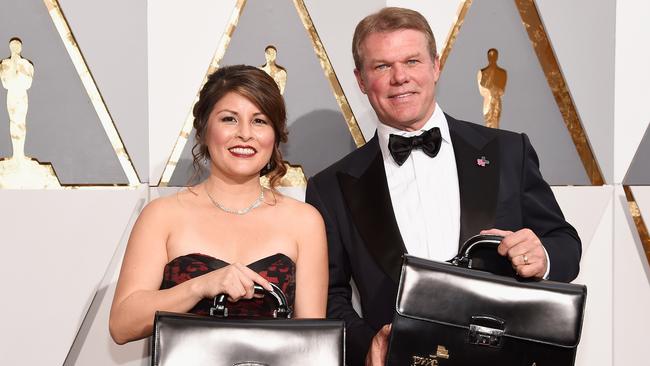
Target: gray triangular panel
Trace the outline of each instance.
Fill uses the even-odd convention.
[[[9,0],[3,1],[0,16],[0,58],[9,57],[9,40],[13,37],[19,37],[23,43],[22,56],[33,62],[35,70],[32,86],[28,91],[27,135],[25,145],[25,154],[42,162],[51,162],[62,184],[128,184],[127,179],[86,91],[42,0]],[[7,91],[0,87],[0,156],[6,157],[11,155],[11,142],[9,138],[9,120],[6,104]]]
[[[328,81],[325,76],[306,30],[292,1],[287,0],[277,1],[249,0],[245,5],[229,46],[220,65],[244,64],[261,65],[265,63],[264,50],[268,45],[274,45],[277,49],[277,63],[286,68],[288,76],[284,96],[287,107],[288,117],[289,143],[282,147],[284,159],[294,164],[302,164],[306,177],[312,176],[356,148]],[[184,185],[191,174],[191,150],[194,140],[190,139],[184,149],[176,169],[170,180],[170,186]]]
[[[623,184],[626,185],[650,185],[650,125],[649,125],[641,141],[626,175]]]
[[[149,170],[148,108],[147,29],[147,5],[145,1],[115,0],[109,2],[80,0],[58,0],[68,23],[73,32],[99,90],[113,119],[131,159],[141,179],[148,180]]]
[[[477,85],[477,72],[487,65],[487,50],[495,47],[499,52],[498,64],[507,71],[508,77],[500,123],[500,128],[528,134],[540,158],[541,171],[548,182],[554,185],[589,185],[590,182],[558,108],[515,4],[512,0],[474,1],[466,16],[455,43],[446,61],[437,89],[437,96],[443,110],[457,118],[483,124],[482,107],[483,100]]]

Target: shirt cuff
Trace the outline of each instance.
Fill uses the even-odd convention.
[[[548,253],[544,247],[542,246],[544,250],[545,256],[546,256],[547,266],[546,271],[543,277],[544,280],[548,279],[550,272],[550,259]]]

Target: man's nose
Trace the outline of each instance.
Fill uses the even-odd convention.
[[[409,81],[409,77],[408,72],[405,67],[405,66],[395,63],[391,68],[391,83],[399,85],[405,83]]]

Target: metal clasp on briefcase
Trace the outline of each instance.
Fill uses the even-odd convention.
[[[503,334],[505,327],[505,321],[491,316],[472,316],[472,320],[470,324],[468,342],[472,344],[480,345],[497,348],[501,347]]]

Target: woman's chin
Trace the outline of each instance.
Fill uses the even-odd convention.
[[[237,167],[239,168],[224,169],[222,170],[218,169],[217,174],[228,178],[234,181],[243,183],[254,179],[259,179],[262,167]]]

